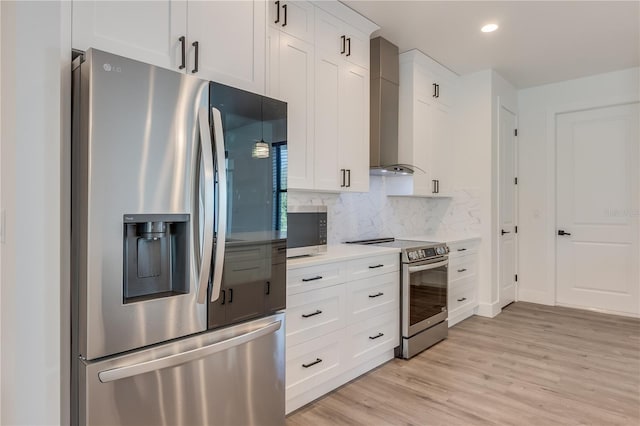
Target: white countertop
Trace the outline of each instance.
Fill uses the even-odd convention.
[[[399,253],[401,249],[395,248],[381,247],[365,245],[349,244],[337,244],[326,247],[328,252],[312,256],[307,256],[287,259],[287,268],[292,269],[333,262],[355,259],[379,255]]]
[[[404,239],[420,241],[427,241],[449,243],[451,244],[466,241],[470,241],[479,240],[482,238],[476,234],[447,233],[439,233],[437,234],[432,234],[413,236],[415,235],[406,236],[397,239]]]

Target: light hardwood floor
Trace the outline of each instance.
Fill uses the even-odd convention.
[[[579,310],[519,302],[506,307],[500,315],[492,319],[474,316],[451,328],[449,338],[408,361],[395,359],[291,414],[287,419],[287,426],[344,425],[640,425],[640,320]]]

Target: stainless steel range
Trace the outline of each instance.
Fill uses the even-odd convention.
[[[396,352],[396,356],[408,359],[447,337],[448,333],[447,289],[448,275],[448,247],[443,243],[406,240],[395,240],[391,238],[354,241],[348,243],[370,244],[386,247],[392,247],[401,249],[401,340],[400,345]]]

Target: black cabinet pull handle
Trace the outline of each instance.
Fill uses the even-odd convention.
[[[439,84],[436,84],[436,98],[439,98]]]
[[[233,289],[229,289],[229,299],[228,303],[232,303],[233,299]]]
[[[434,181],[436,182],[436,193],[439,193],[439,180]]]
[[[199,43],[200,42],[196,41],[192,43],[192,45],[195,49],[195,61],[194,68],[192,71],[192,73],[196,73],[198,72],[199,52]]]
[[[185,61],[186,63],[186,40],[185,36],[180,36],[179,40],[181,44],[181,64],[178,69],[184,69],[186,66]]]
[[[458,269],[457,272],[459,272],[459,273],[467,271],[467,269],[465,268],[461,268],[463,269]]]
[[[350,56],[351,54],[351,38],[347,38],[346,41],[347,39],[348,49],[348,54],[347,52],[346,56]]]
[[[284,11],[284,24],[283,22],[282,27],[285,27],[287,24],[287,4],[284,4],[282,7]]]
[[[340,53],[343,54],[346,52],[346,36],[344,35],[341,36],[342,49]]]
[[[222,291],[222,298],[221,305],[225,305],[226,301],[226,290],[222,290],[221,293]]]
[[[347,177],[347,182],[346,187],[350,187],[351,185],[351,171],[350,169],[346,169]]]
[[[320,276],[314,276],[316,277],[308,278],[303,278],[302,281],[305,282],[313,281],[322,279],[324,277]]]
[[[373,336],[369,336],[369,339],[374,340],[379,338],[383,336],[384,336],[384,334],[380,332],[380,333],[376,334],[378,335]]]
[[[316,310],[315,312],[308,314],[302,314],[303,319],[304,318],[308,318],[313,316],[318,315],[323,313],[324,312],[320,310]]]
[[[382,264],[377,264],[379,265],[369,266],[369,269],[374,269],[379,268],[385,266]]]
[[[462,298],[456,300],[460,302],[467,300],[466,297],[464,297]]]
[[[510,232],[511,231],[507,231],[501,230],[501,235],[509,234]]]
[[[437,96],[437,88],[436,90],[437,84],[435,83],[431,84],[433,85],[433,93],[432,97],[436,98]]]
[[[280,1],[278,0],[279,1],[275,1],[276,9],[276,19],[274,22],[275,24],[279,23],[280,19]]]
[[[316,358],[316,360],[310,363],[306,364],[302,364],[303,369],[304,368],[308,368],[314,365],[318,364],[322,362],[322,359],[318,358]]]
[[[266,283],[266,295],[270,295],[270,283],[268,280]]]
[[[374,298],[384,295],[384,293],[382,292],[378,292],[378,293],[371,295],[367,296],[370,298]]]
[[[572,234],[570,233],[569,233],[561,229],[559,230],[558,231],[558,235],[561,236],[569,236]]]
[[[432,180],[432,193],[437,193],[436,180]]]
[[[341,183],[340,187],[345,187],[346,185],[346,169],[340,169],[341,175]]]
[[[461,248],[457,249],[457,251],[462,252],[462,251],[466,251],[468,249],[464,248]]]

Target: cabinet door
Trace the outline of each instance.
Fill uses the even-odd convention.
[[[332,55],[340,55],[343,59],[346,54],[346,39],[347,35],[344,26],[345,25],[341,20],[326,12],[320,9],[316,8],[315,13],[315,38],[316,48],[327,52]]]
[[[265,299],[265,312],[272,312],[286,308],[286,263],[278,263],[272,265],[271,278],[266,284]]]
[[[430,195],[432,192],[431,172],[432,144],[432,131],[433,121],[432,112],[433,106],[431,101],[426,98],[421,97],[413,100],[414,107],[413,116],[413,121],[414,125],[413,132],[413,154],[414,164],[423,171],[416,170],[413,176],[414,182],[414,195]]]
[[[97,1],[74,1],[72,9],[72,47],[84,51],[91,47],[166,68],[178,71],[181,64],[181,46],[180,37],[186,36],[187,20],[186,22],[187,4],[183,1],[129,1],[125,2]]]
[[[265,16],[265,2],[260,0],[252,1],[192,1],[187,3],[188,14],[188,49],[187,72],[204,79],[211,80],[253,92],[263,94],[265,87],[265,39],[266,35]],[[198,60],[196,73],[196,48],[194,42],[198,43]]]
[[[287,116],[288,188],[303,189],[313,189],[314,181],[314,161],[313,157],[314,135],[314,47],[309,44],[283,33],[273,34],[278,32],[271,29],[271,42],[274,46],[277,38],[277,52],[271,57],[270,72],[270,91],[271,95],[287,102]]]
[[[356,192],[367,192],[369,188],[369,73],[366,69],[344,62],[340,73],[339,92],[340,96],[339,109],[339,144],[340,168],[347,169],[347,181],[344,190]]]
[[[289,1],[282,0],[278,1],[269,1],[267,4],[269,18],[268,19],[269,24],[280,31],[288,34],[310,43],[314,42],[314,8],[312,4],[306,1]]]
[[[453,123],[451,111],[448,107],[439,103],[435,103],[432,109],[432,145],[430,163],[432,173],[431,178],[438,180],[439,194],[444,195],[452,190],[452,180],[454,163],[453,158]]]
[[[336,191],[344,189],[343,175],[346,171],[341,173],[338,154],[339,146],[339,131],[341,107],[340,80],[341,65],[343,61],[338,55],[319,50],[317,53],[315,91],[316,106],[315,123],[315,148],[314,153],[316,169],[315,174],[315,188],[321,190]]]
[[[257,281],[239,284],[226,288],[226,323],[230,324],[257,317],[263,315],[265,304],[265,281]]]

